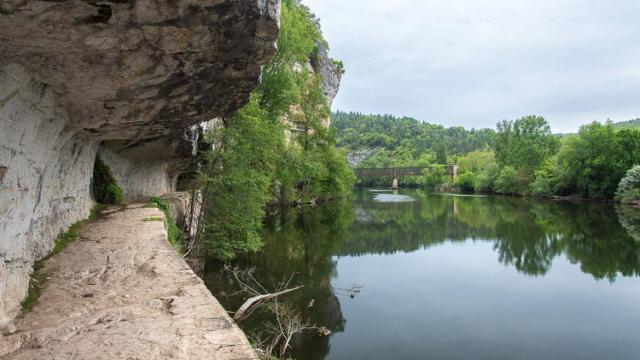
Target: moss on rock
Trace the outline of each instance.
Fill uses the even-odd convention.
[[[95,162],[93,176],[93,193],[95,200],[99,203],[117,205],[121,204],[123,199],[123,190],[118,185],[109,168],[102,160],[98,154]]]

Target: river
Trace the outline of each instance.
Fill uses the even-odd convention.
[[[352,201],[340,201],[309,209],[294,209],[269,217],[264,232],[265,247],[261,252],[236,259],[232,264],[236,269],[251,273],[268,291],[293,276],[290,285],[304,285],[303,289],[282,297],[278,303],[286,305],[310,324],[328,328],[332,334],[326,337],[311,331],[294,339],[292,354],[296,359],[485,359],[489,360],[540,359],[588,359],[637,360],[640,356],[640,211],[601,203],[569,203],[516,198],[430,194],[416,190],[402,190],[398,193],[360,189],[355,192]],[[238,284],[220,262],[212,260],[205,264],[205,282],[227,309],[237,309],[248,296],[238,293]],[[264,331],[265,324],[273,319],[268,306],[264,306],[240,325],[248,334]]]

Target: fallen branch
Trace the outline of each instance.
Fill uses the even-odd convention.
[[[265,302],[291,292],[301,289],[304,286],[300,286],[293,288],[284,290],[274,293],[261,295],[253,297],[247,300],[236,312],[233,318],[237,321],[241,321],[245,319],[256,309]]]

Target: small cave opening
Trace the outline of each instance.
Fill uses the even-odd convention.
[[[91,15],[83,19],[84,22],[89,24],[108,23],[113,14],[112,6],[108,4],[91,4],[97,8],[97,14]]]
[[[197,185],[197,172],[185,172],[179,174],[177,178],[176,185],[176,191],[181,192],[192,191]]]
[[[117,183],[111,172],[110,169],[104,162],[98,153],[95,160],[92,179],[90,187],[91,187],[91,192],[95,201],[101,204],[117,205],[122,203],[123,199],[123,191]]]

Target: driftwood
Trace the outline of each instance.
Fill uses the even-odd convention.
[[[295,291],[303,287],[304,286],[299,286],[294,288],[284,290],[274,293],[261,295],[253,297],[247,300],[236,312],[233,317],[235,321],[241,321],[245,319],[256,309],[265,302],[269,300],[273,299],[285,294]]]

